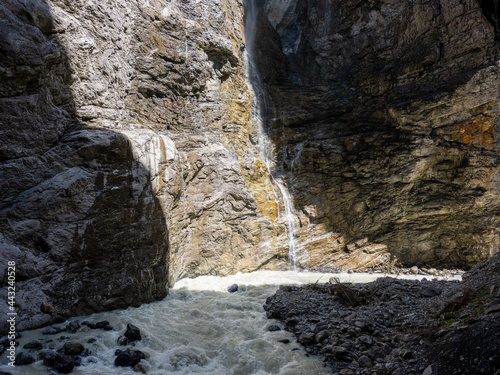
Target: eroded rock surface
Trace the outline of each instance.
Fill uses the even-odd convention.
[[[172,283],[180,277],[253,270],[265,266],[287,267],[285,224],[278,222],[277,207],[271,184],[252,138],[254,123],[250,120],[251,97],[245,78],[242,4],[237,1],[147,1],[27,1],[7,0],[0,5],[0,175],[0,243],[3,260],[16,262],[16,310],[20,316],[18,330],[49,323],[67,316],[136,305],[166,296],[168,282]],[[51,314],[39,310],[43,302],[52,305]],[[2,294],[7,280],[2,269]]]
[[[256,57],[273,106],[270,115],[276,148],[302,224],[299,239],[307,249],[312,229],[323,233],[341,233],[346,244],[367,236],[371,242],[386,244],[390,252],[406,263],[438,263],[468,266],[499,251],[499,197],[498,98],[499,81],[498,52],[493,10],[474,1],[464,0],[398,2],[386,1],[337,1],[267,0],[260,2],[259,30],[267,30],[257,47]],[[339,235],[325,241],[334,248]]]

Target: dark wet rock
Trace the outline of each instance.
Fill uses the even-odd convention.
[[[1,371],[0,370],[0,375],[12,375],[12,374],[7,372]]]
[[[290,343],[290,340],[288,339],[281,339],[283,340],[278,340],[278,342],[280,342],[284,344],[286,344]]]
[[[63,331],[62,330],[62,329],[58,327],[52,326],[50,326],[43,329],[42,334],[48,335],[52,335],[57,334]]]
[[[281,328],[277,325],[270,325],[268,329],[270,332],[281,331]]]
[[[306,345],[311,344],[315,342],[315,337],[314,333],[306,332],[304,333],[302,333],[298,338],[298,342],[304,345]]]
[[[81,326],[79,322],[77,321],[72,321],[66,325],[65,330],[70,333],[76,333]]]
[[[110,331],[113,330],[113,326],[109,325],[107,325],[102,328],[106,331]]]
[[[230,293],[237,292],[239,288],[237,284],[234,284],[230,285],[227,289],[228,292]]]
[[[84,347],[81,343],[77,342],[66,342],[63,347],[64,353],[64,354],[69,355],[79,355],[83,352],[85,348]]]
[[[285,325],[289,327],[292,327],[297,325],[300,321],[300,319],[298,317],[294,316],[285,320]]]
[[[51,367],[55,370],[60,373],[68,373],[72,371],[76,365],[74,360],[66,356],[58,356],[53,362]]]
[[[147,370],[146,366],[142,363],[138,362],[134,367],[133,365],[133,370],[138,373],[147,374]]]
[[[115,366],[122,367],[128,367],[128,366],[132,367],[139,363],[141,359],[146,358],[144,353],[140,351],[128,349],[124,351],[118,350],[114,353],[118,356],[117,357],[114,362]]]
[[[30,355],[23,352],[22,352],[18,354],[17,355],[15,359],[15,365],[18,366],[30,364],[34,362],[35,362],[35,358]]]
[[[124,346],[129,344],[130,340],[126,337],[122,335],[123,336],[119,336],[117,340],[117,344],[121,346]]]
[[[141,340],[142,339],[141,335],[140,330],[139,328],[132,324],[127,324],[126,333],[125,331],[124,336],[128,338],[131,341]]]
[[[86,341],[89,343],[93,343],[97,341],[96,338],[91,338]]]
[[[42,348],[43,346],[42,342],[38,340],[33,340],[24,345],[23,348],[28,349],[35,349],[37,350]]]
[[[72,371],[75,365],[79,364],[79,360],[76,356],[64,355],[55,351],[48,350],[44,350],[39,353],[38,357],[42,360],[44,364],[52,368],[60,373],[68,373]]]
[[[95,327],[99,329],[102,329],[110,324],[108,321],[100,321],[95,324]]]
[[[89,327],[86,325],[82,325],[78,330],[78,332],[86,332],[90,331],[90,327]]]

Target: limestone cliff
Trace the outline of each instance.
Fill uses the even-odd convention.
[[[492,21],[475,1],[458,0],[409,2],[371,1],[259,0],[252,24],[242,0],[4,0],[0,5],[0,244],[3,262],[16,261],[20,329],[45,324],[72,315],[135,305],[165,296],[169,284],[181,277],[289,267],[289,241],[298,239],[298,266],[366,267],[388,260],[387,247],[407,263],[442,262],[468,265],[498,250],[498,88],[497,47]],[[274,142],[273,169],[259,151],[255,95],[249,83],[246,36],[252,35],[251,56],[272,104],[266,114]],[[54,317],[39,311],[44,300],[56,306]],[[280,179],[288,184],[291,206],[283,206],[286,194]],[[0,270],[1,290],[5,294],[5,266]],[[4,295],[0,295],[0,310],[6,311]],[[290,209],[296,229],[291,234]]]
[[[499,251],[500,247],[499,105],[498,12],[487,2],[464,0],[394,2],[390,1],[366,1],[260,0],[259,30],[267,30],[256,48],[261,75],[273,104],[270,123],[284,176],[295,199],[295,207],[300,218],[299,242],[303,248],[310,248],[311,228],[318,228],[319,234],[341,232],[345,243],[362,239],[388,245],[389,250],[406,264],[438,263],[468,266]],[[326,242],[338,241],[338,236]]]
[[[285,227],[277,215],[278,205],[266,170],[254,142],[254,125],[250,118],[252,100],[246,81],[242,3],[236,0],[206,1],[123,1],[9,0],[0,3],[0,243],[2,262],[15,261],[17,266],[17,299],[20,329],[41,325],[72,315],[135,305],[161,298],[167,294],[167,285],[180,277],[253,270],[266,266],[287,267]],[[57,313],[53,316],[39,312],[44,300],[54,305]],[[6,267],[1,267],[2,293],[6,292]],[[7,311],[5,295],[0,302],[2,311]]]

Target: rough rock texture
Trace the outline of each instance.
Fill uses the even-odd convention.
[[[163,297],[167,292],[166,284],[184,276],[253,270],[265,266],[287,267],[287,249],[284,223],[278,221],[278,206],[264,165],[253,142],[254,124],[250,118],[251,94],[245,81],[245,59],[243,35],[243,7],[240,1],[123,1],[7,0],[0,5],[0,245],[3,261],[16,261],[18,330],[49,323],[67,316],[135,305]],[[0,291],[6,293],[6,265],[2,263]],[[40,307],[45,301],[56,309],[51,315],[41,312]],[[2,311],[7,311],[6,297],[1,294]]]
[[[350,242],[366,236],[372,242],[383,244],[405,264],[441,263],[468,266],[499,251],[499,121],[499,83],[498,52],[495,25],[499,14],[484,1],[483,10],[476,0],[417,1],[405,2],[381,1],[344,1],[267,0],[259,2],[258,29],[254,54],[272,104],[269,116],[279,161],[283,168],[283,176],[291,191],[301,226],[297,240],[307,248],[312,234],[342,233],[328,238],[320,245],[340,249],[336,242]]]
[[[496,374],[500,369],[500,253],[493,257],[481,263],[465,274],[463,282],[436,280],[406,280],[385,277],[368,284],[343,284],[332,280],[326,284],[314,284],[306,286],[281,286],[274,296],[268,298],[264,306],[268,317],[283,320],[284,329],[295,334],[299,343],[305,346],[308,353],[320,355],[336,374],[383,374],[414,375],[431,374],[437,375],[460,374]]]
[[[17,262],[19,329],[48,323],[66,316],[139,304],[165,296],[167,279],[171,284],[180,277],[288,267],[290,240],[299,241],[298,266],[306,267],[366,268],[388,261],[387,247],[405,262],[443,262],[468,265],[498,250],[498,157],[496,136],[498,101],[495,31],[475,1],[412,2],[408,3],[376,2],[266,1],[249,24],[244,34],[244,3],[239,0],[131,0],[5,0],[0,6],[0,240],[2,259]],[[272,112],[275,147],[273,179],[260,152],[254,97],[248,81],[245,35],[252,36],[252,58],[260,67],[260,74],[274,105]],[[284,203],[287,193],[275,182],[282,179],[288,184],[296,216],[290,220]],[[46,301],[56,312],[45,315],[39,308]],[[6,267],[2,266],[0,290],[5,293]]]

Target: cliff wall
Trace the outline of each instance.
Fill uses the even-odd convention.
[[[386,243],[390,252],[406,264],[442,263],[467,267],[499,251],[500,245],[499,218],[499,112],[498,13],[484,2],[465,0],[393,2],[389,1],[365,1],[261,0],[260,30],[268,30],[267,37],[256,47],[260,70],[273,104],[270,123],[284,176],[292,194],[301,223],[299,242],[314,250],[315,245],[310,245],[310,228],[319,228],[319,233],[341,232],[346,243]]]
[[[298,252],[298,266],[363,268],[388,261],[388,249],[406,263],[443,263],[467,266],[499,250],[498,108],[497,40],[492,16],[473,0],[421,1],[397,4],[387,1],[360,1],[270,0],[254,2],[258,9],[250,23],[241,0],[102,0],[5,0],[0,5],[0,241],[3,262],[16,261],[18,329],[34,327],[75,315],[139,304],[162,298],[178,277],[289,268],[290,223],[285,216],[284,195],[276,181],[283,178],[289,188]],[[259,150],[257,101],[249,81],[246,35],[252,35],[251,56],[271,104],[265,116],[274,144],[274,177]],[[41,302],[53,303],[56,313],[51,316],[40,311]],[[2,293],[6,293],[6,267],[1,267]],[[1,295],[0,309],[7,312],[6,297]]]

